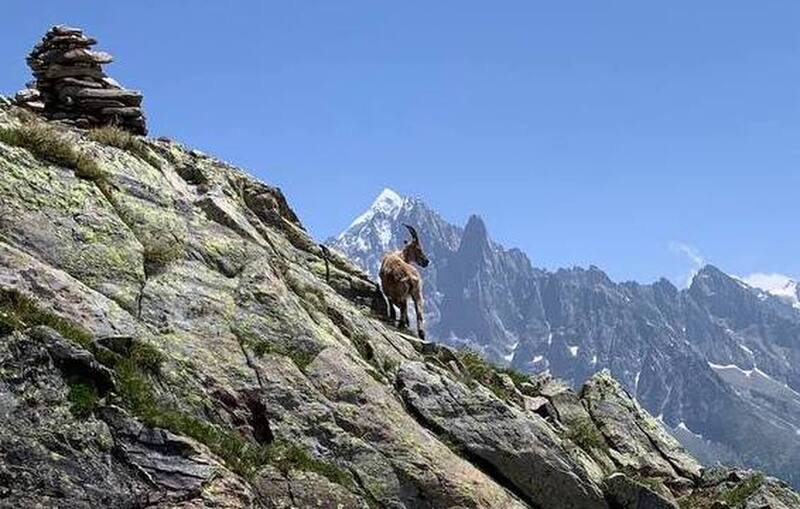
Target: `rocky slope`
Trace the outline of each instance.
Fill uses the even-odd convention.
[[[549,372],[576,387],[605,368],[652,413],[658,416],[704,463],[729,462],[765,469],[800,486],[800,311],[795,304],[796,286],[789,280],[768,291],[754,287],[709,265],[699,272],[688,290],[679,290],[665,279],[649,285],[613,282],[598,267],[563,269],[552,272],[535,268],[522,252],[497,245],[490,239],[482,219],[473,215],[463,229],[449,224],[421,201],[397,196],[377,214],[369,211],[329,244],[350,256],[373,274],[382,251],[398,246],[404,237],[401,223],[419,221],[435,272],[424,271],[428,321],[431,337],[446,344],[469,347],[482,352],[496,363],[530,373]],[[380,223],[380,241],[376,241],[376,222]]]
[[[383,312],[376,285],[344,257],[324,251],[310,239],[280,191],[223,162],[165,139],[143,139],[110,129],[88,132],[48,125],[0,100],[0,507],[239,508],[644,508],[705,507],[723,503],[736,507],[798,508],[800,498],[780,481],[753,472],[703,469],[606,373],[595,375],[576,393],[551,379],[497,370],[477,356],[419,340],[395,330],[377,317]]]

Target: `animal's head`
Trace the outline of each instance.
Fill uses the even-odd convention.
[[[430,264],[429,260],[423,251],[418,235],[415,229],[411,225],[403,224],[408,230],[411,236],[411,239],[407,241],[403,250],[405,257],[408,262],[413,262],[422,267],[426,267]]]

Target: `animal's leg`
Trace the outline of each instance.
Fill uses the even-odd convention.
[[[413,292],[412,297],[414,304],[417,323],[418,338],[425,340],[424,324],[423,297],[421,292]]]
[[[409,322],[407,301],[405,299],[401,302],[397,304],[400,310],[400,315],[401,315],[400,319],[399,328],[404,329],[409,326]]]
[[[394,324],[396,319],[396,314],[394,305],[392,299],[388,298],[387,297],[388,312],[388,316],[390,323]]]

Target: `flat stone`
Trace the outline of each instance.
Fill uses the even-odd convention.
[[[15,102],[26,102],[38,99],[41,95],[37,89],[31,89],[30,88],[21,90],[15,94]]]
[[[107,76],[105,74],[99,67],[85,67],[65,66],[58,64],[52,64],[46,69],[42,69],[41,72],[34,72],[35,76],[40,79],[57,79],[65,77],[86,77],[102,79]]]
[[[80,35],[74,34],[72,35],[54,36],[47,39],[46,46],[69,45],[76,47],[88,47],[96,44],[97,43],[96,39]]]
[[[66,77],[58,80],[58,86],[72,86],[84,88],[104,88],[104,84],[103,80],[97,81],[76,78],[70,77]]]
[[[137,107],[110,107],[106,108],[102,108],[99,113],[103,116],[112,117],[138,117],[142,115],[141,110]]]
[[[43,111],[45,109],[45,105],[43,102],[39,101],[30,101],[24,103],[24,106],[32,110],[39,112]]]
[[[114,79],[110,77],[106,77],[101,80],[105,87],[106,88],[118,89],[122,89],[123,87]]]
[[[97,99],[91,99],[89,100],[80,100],[76,102],[80,108],[84,108],[88,110],[100,110],[104,108],[122,108],[126,107],[124,103],[118,101]]]
[[[58,36],[69,35],[82,35],[83,33],[82,29],[61,24],[62,25],[55,25],[49,30],[47,35],[53,34]]]
[[[75,87],[65,87],[59,91],[59,95],[63,97],[71,97],[77,99],[98,99],[113,100],[121,102],[126,105],[131,106],[137,106],[141,104],[142,96],[140,92],[130,90],[106,89],[82,89]]]
[[[42,54],[40,58],[46,63],[53,63],[68,64],[78,63],[101,64],[107,64],[113,62],[113,58],[109,53],[95,51],[84,48],[67,49],[66,51],[59,49],[51,50]]]

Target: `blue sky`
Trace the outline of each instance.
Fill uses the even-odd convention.
[[[345,227],[385,186],[424,198],[450,220],[462,224],[471,212],[482,215],[496,240],[525,250],[537,266],[599,265],[616,278],[650,281],[662,275],[680,283],[693,265],[688,250],[732,273],[777,272],[800,276],[800,30],[800,3],[791,1],[551,2],[385,2],[363,1],[316,2],[42,1],[3,0],[0,93],[10,94],[30,78],[23,57],[51,24],[62,22],[81,26],[117,58],[107,71],[126,86],[143,90],[151,134],[171,136],[244,167],[266,181],[281,186],[313,235],[321,239]]]

